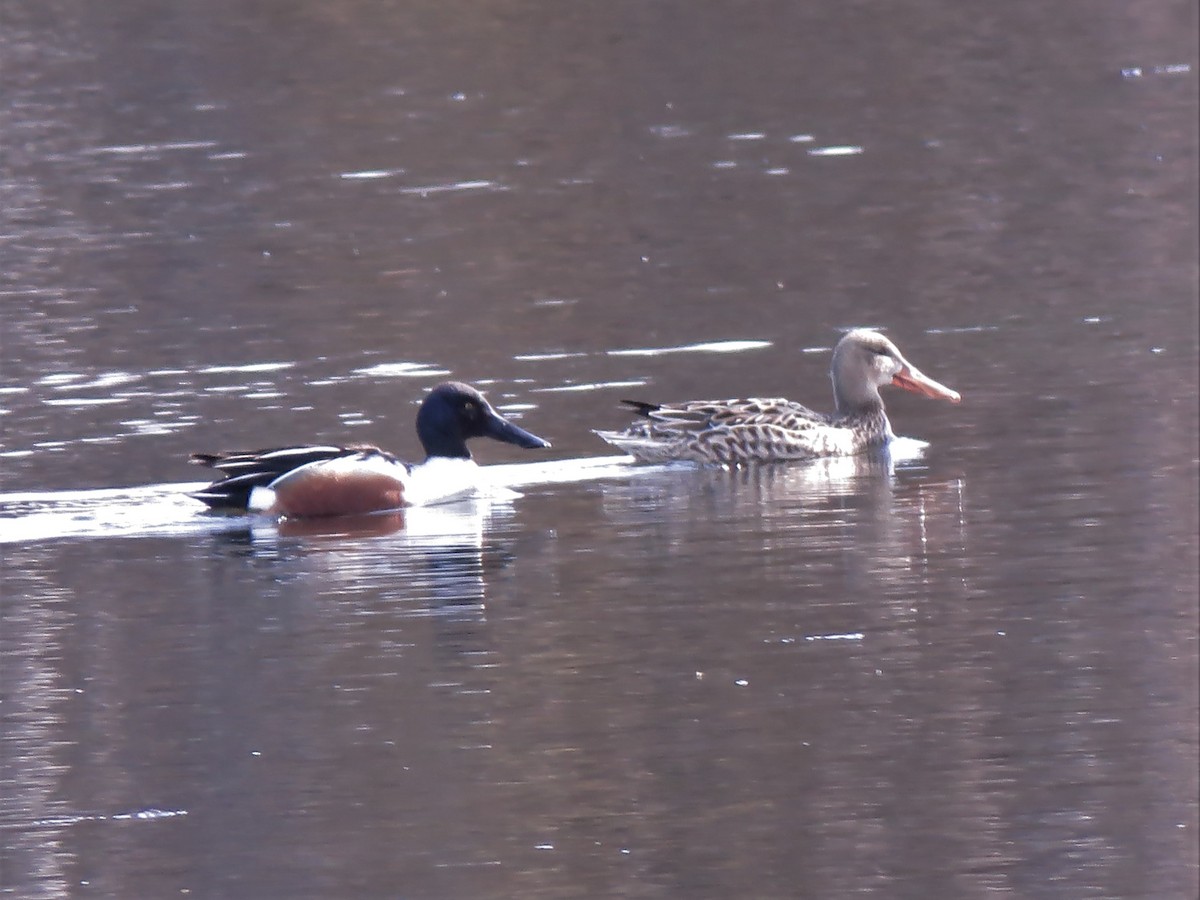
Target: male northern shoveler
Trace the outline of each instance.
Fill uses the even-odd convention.
[[[960,402],[960,394],[929,378],[908,362],[891,341],[874,330],[858,329],[846,333],[834,348],[831,367],[836,412],[824,415],[785,399],[703,400],[664,405],[625,400],[642,418],[620,432],[596,431],[600,437],[643,462],[692,461],[729,465],[850,455],[887,443],[893,436],[879,391],[880,385],[893,385],[932,398]]]
[[[479,487],[478,470],[465,441],[484,436],[526,448],[548,448],[551,444],[502,418],[479,391],[463,383],[446,382],[435,387],[420,406],[416,421],[417,434],[428,457],[421,464],[411,465],[374,446],[292,446],[252,451],[192,454],[190,462],[219,470],[223,476],[193,495],[211,507],[258,511],[278,515],[299,517],[361,514],[445,501],[473,492]]]

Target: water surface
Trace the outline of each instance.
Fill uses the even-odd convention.
[[[0,532],[4,574],[0,626],[0,890],[13,896],[392,897],[1194,897],[1198,889],[1196,11],[1179,3],[1008,4],[986,9],[928,0],[883,9],[852,4],[302,4],[256,9],[224,1],[176,10],[132,0],[89,5],[55,0],[5,12],[0,226]],[[555,444],[541,456],[492,443],[477,454],[519,493],[351,523],[283,524],[212,518],[183,496],[188,451],[296,441],[371,441],[416,457],[412,419],[425,390],[448,376],[481,385],[501,410]],[[617,400],[780,395],[828,409],[828,354],[843,327],[882,326],[918,367],[964,394],[959,407],[889,394],[895,430],[930,444],[919,454],[737,471],[585,462],[610,452],[590,431],[623,423]]]

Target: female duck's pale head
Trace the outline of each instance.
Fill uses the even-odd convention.
[[[961,398],[957,392],[929,378],[905,359],[894,343],[880,333],[865,329],[855,329],[844,335],[834,349],[831,366],[831,372],[837,413],[844,415],[883,404],[878,389],[885,385],[893,385],[930,398],[947,400],[957,403]]]
[[[427,456],[470,459],[466,441],[478,437],[487,437],[529,449],[550,447],[550,443],[518,427],[498,414],[479,391],[466,384],[455,382],[446,382],[435,387],[422,403],[416,419],[417,433]]]

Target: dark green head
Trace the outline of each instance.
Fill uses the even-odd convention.
[[[472,438],[487,437],[529,449],[550,447],[550,443],[518,427],[498,414],[479,391],[464,383],[446,382],[435,387],[423,402],[417,414],[416,427],[419,439],[428,457],[472,458],[466,442]]]

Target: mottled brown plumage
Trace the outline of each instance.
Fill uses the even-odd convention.
[[[832,414],[823,414],[786,399],[738,399],[660,404],[626,401],[642,417],[621,432],[597,431],[598,435],[643,462],[692,461],[728,465],[850,455],[887,443],[893,436],[878,388],[890,384],[930,397],[959,402],[958,393],[928,378],[909,363],[891,341],[877,332],[861,329],[848,332],[835,347],[831,367],[836,408]]]

